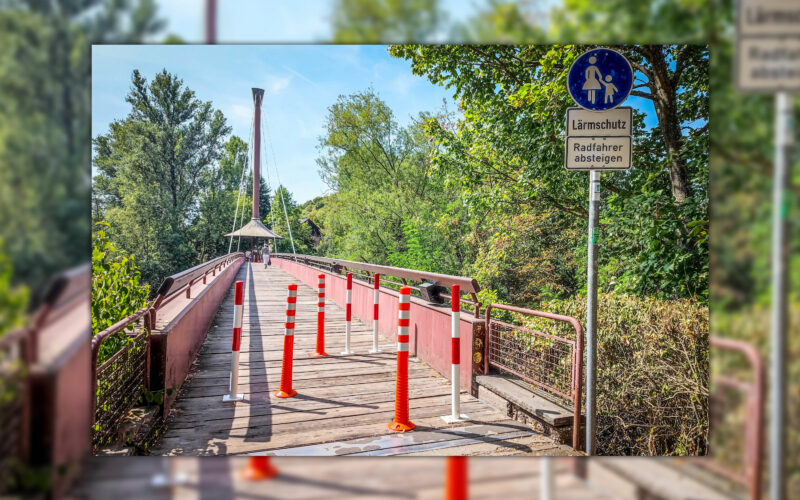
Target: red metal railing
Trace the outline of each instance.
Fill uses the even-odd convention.
[[[86,299],[89,277],[89,265],[83,265],[62,273],[50,282],[41,304],[32,315],[29,326],[11,331],[0,339],[0,430],[0,492],[3,487],[4,475],[10,472],[10,461],[15,459],[22,464],[27,463],[31,455],[31,434],[30,427],[33,399],[30,377],[32,367],[40,361],[39,340],[42,331],[78,303]]]
[[[28,427],[30,419],[30,400],[29,381],[27,375],[34,359],[32,330],[27,328],[12,331],[0,339],[0,397],[0,429],[4,429],[0,437],[0,492],[7,479],[6,475],[11,469],[11,461],[16,458],[24,463],[28,458],[30,445]]]
[[[336,274],[345,274],[349,271],[353,273],[354,278],[371,284],[375,273],[380,274],[381,285],[391,285],[398,289],[404,286],[408,286],[419,295],[420,283],[432,283],[447,290],[454,284],[458,284],[462,292],[470,295],[471,300],[459,296],[460,302],[474,307],[475,318],[480,317],[481,304],[476,297],[481,288],[475,279],[468,277],[449,275],[416,270],[329,258],[296,254],[276,253],[271,257],[295,261]],[[443,290],[438,296],[452,301],[452,296]]]
[[[747,359],[753,380],[746,381],[726,376],[713,377],[712,383],[720,387],[740,392],[745,398],[745,424],[742,462],[744,467],[744,474],[707,457],[697,458],[697,463],[709,469],[733,482],[747,487],[750,500],[758,500],[761,496],[762,472],[765,393],[765,373],[762,358],[754,346],[741,341],[712,337],[709,344],[714,348],[739,353]],[[714,425],[710,428],[714,433]]]
[[[92,381],[92,445],[95,450],[100,446],[112,444],[122,419],[136,404],[144,389],[148,387],[150,340],[150,331],[146,316],[151,308],[145,307],[94,336],[91,341],[93,374]],[[108,359],[98,366],[98,358],[101,346],[107,340],[125,331],[125,344]]]
[[[485,319],[486,333],[484,360],[484,372],[488,373],[491,366],[514,375],[546,391],[561,397],[573,403],[573,448],[580,450],[581,399],[583,347],[583,328],[576,318],[494,303],[487,306]],[[563,322],[571,325],[575,332],[575,340],[544,333],[530,328],[508,323],[492,318],[491,312],[496,309],[533,317]]]
[[[216,273],[221,271],[227,265],[239,258],[244,258],[244,252],[235,252],[212,260],[168,277],[162,282],[152,303],[149,324],[154,326],[158,309],[178,297],[180,293],[185,291],[187,299],[191,297],[191,286],[201,281],[207,282],[208,275],[216,276]]]
[[[191,298],[192,286],[200,282],[207,283],[210,274],[213,278],[229,264],[245,256],[241,251],[220,257],[168,277],[161,284],[152,303],[93,336],[91,341],[92,359],[92,391],[93,397],[92,420],[92,437],[93,447],[109,444],[116,432],[122,417],[135,406],[142,391],[149,388],[150,356],[151,349],[150,332],[155,329],[158,310],[185,292],[185,297]],[[126,344],[98,367],[98,359],[103,342],[126,331]]]

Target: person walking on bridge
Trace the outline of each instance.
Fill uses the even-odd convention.
[[[263,261],[265,265],[264,268],[267,269],[271,263],[270,258],[270,248],[267,243],[265,243],[262,248],[262,253]]]

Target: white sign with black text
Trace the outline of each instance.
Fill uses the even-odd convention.
[[[800,91],[800,0],[739,0],[737,31],[736,82],[740,91],[750,92]]]
[[[565,158],[565,167],[569,170],[625,170],[631,168],[632,160],[632,107],[619,107],[611,110],[600,112],[590,111],[580,108],[569,108],[567,112]]]

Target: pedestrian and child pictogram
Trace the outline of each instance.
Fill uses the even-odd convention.
[[[568,89],[571,96],[579,106],[592,111],[603,111],[612,109],[623,103],[631,92],[633,85],[633,72],[630,64],[626,58],[614,50],[605,48],[598,48],[584,53],[575,60],[570,69],[568,76]]]

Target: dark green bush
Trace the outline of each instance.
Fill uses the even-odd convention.
[[[95,335],[147,305],[147,300],[150,290],[148,285],[140,284],[140,273],[133,256],[117,248],[106,235],[107,223],[102,222],[97,224],[96,230],[93,234],[92,267],[92,334]],[[111,356],[128,342],[125,332],[121,332],[103,342],[98,358],[100,364]]]

